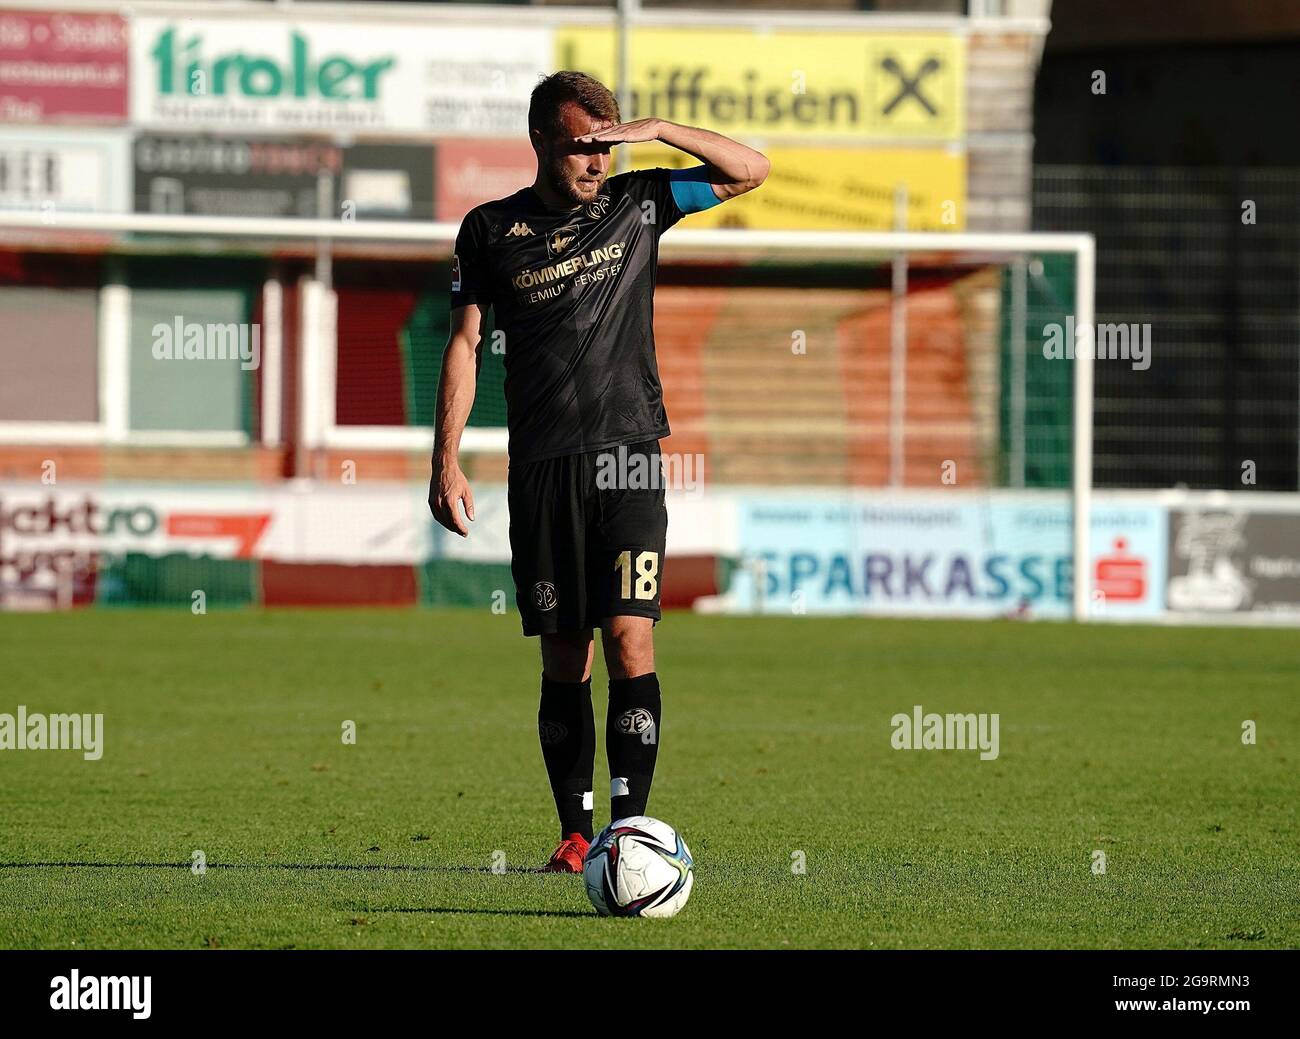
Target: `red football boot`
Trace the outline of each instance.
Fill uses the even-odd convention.
[[[589,847],[589,841],[579,833],[571,833],[562,841],[541,871],[551,873],[582,873],[584,857]]]

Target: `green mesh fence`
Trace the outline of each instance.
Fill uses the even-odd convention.
[[[421,296],[401,334],[404,370],[403,384],[406,396],[406,414],[410,425],[433,426],[438,378],[448,337],[450,307],[446,292],[430,292]],[[467,424],[476,427],[504,427],[506,423],[504,391],[504,355],[495,345],[493,311],[489,309],[482,328],[483,348],[476,398]]]
[[[1072,255],[1044,255],[1028,257],[1022,267],[1010,263],[1003,268],[1000,301],[1001,323],[1000,340],[999,447],[1000,481],[1003,485],[1036,488],[1065,488],[1071,484],[1073,365],[1067,360],[1046,357],[1043,350],[1047,326],[1058,326],[1064,333],[1075,310],[1074,294],[1076,258]],[[1016,330],[1019,308],[1014,281],[1023,276],[1023,365],[1018,364],[1015,355],[1020,343]]]

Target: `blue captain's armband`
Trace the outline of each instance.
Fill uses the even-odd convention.
[[[709,181],[709,168],[706,164],[687,169],[675,169],[670,171],[669,178],[673,199],[683,213],[688,214],[708,209],[722,202],[714,192]]]

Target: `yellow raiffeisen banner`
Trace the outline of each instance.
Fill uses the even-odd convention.
[[[960,141],[965,131],[965,42],[961,36],[936,33],[875,33],[656,28],[635,29],[631,46],[634,111],[622,113],[625,119],[655,116],[744,138],[832,138],[880,141]],[[592,26],[556,29],[556,68],[583,70],[618,91],[615,31]]]
[[[770,175],[760,189],[689,217],[681,226],[690,228],[737,227],[758,229],[855,230],[894,230],[896,189],[900,184],[907,188],[907,229],[915,231],[957,231],[966,227],[966,156],[959,148],[869,148],[768,146],[763,149],[773,164]],[[674,168],[698,165],[690,156],[656,143],[632,147],[631,168],[667,167]]]

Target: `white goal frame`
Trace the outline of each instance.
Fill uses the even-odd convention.
[[[305,281],[301,295],[303,384],[299,437],[308,448],[430,450],[434,441],[432,428],[341,426],[336,423],[335,300],[329,281],[331,243],[339,240],[453,246],[458,226],[449,222],[372,221],[278,218],[210,217],[185,215],[0,212],[0,231],[107,233],[148,233],[199,238],[268,239],[316,242],[318,258],[316,278]],[[751,250],[814,252],[822,257],[894,257],[905,278],[907,253],[960,253],[999,261],[1034,252],[1075,256],[1074,315],[1077,329],[1091,332],[1095,313],[1095,238],[1087,233],[872,232],[852,231],[699,230],[679,229],[661,241],[660,254],[669,257]],[[1076,620],[1089,620],[1091,600],[1088,571],[1093,460],[1093,351],[1080,348],[1073,363],[1072,497],[1073,615]],[[0,443],[69,443],[140,442],[140,436],[126,433],[118,399],[104,400],[105,383],[122,391],[118,374],[103,371],[106,350],[125,352],[122,323],[129,316],[121,285],[101,286],[100,313],[101,414],[100,423],[0,423]],[[461,447],[466,451],[505,452],[505,430],[470,427],[465,432]],[[902,400],[901,365],[894,363],[892,392],[896,403]],[[263,427],[278,435],[278,403],[272,401],[273,415],[263,415]],[[161,438],[187,443],[204,443],[203,434]],[[894,342],[897,356],[900,322],[895,321]],[[15,244],[36,248],[37,244],[26,239]],[[278,350],[266,361],[278,366]],[[230,434],[216,434],[218,441],[229,442]],[[112,254],[112,242],[101,248]]]

